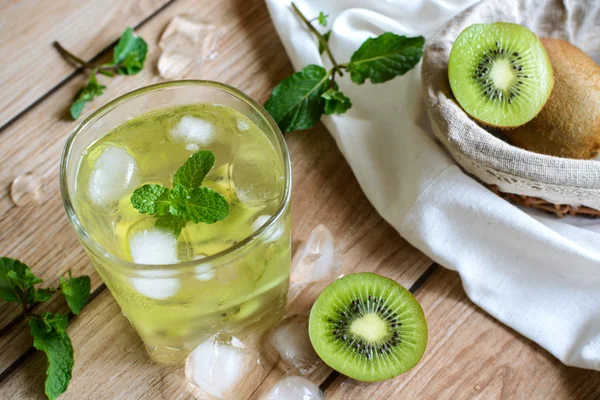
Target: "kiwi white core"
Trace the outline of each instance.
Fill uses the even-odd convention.
[[[500,59],[495,62],[492,66],[490,73],[490,77],[493,81],[496,87],[503,90],[508,90],[515,78],[515,75],[511,69],[508,59]]]
[[[374,342],[379,340],[389,332],[386,323],[377,314],[369,313],[353,321],[350,326],[350,332],[367,340]]]

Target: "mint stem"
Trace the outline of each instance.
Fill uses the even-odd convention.
[[[335,73],[338,73],[342,78],[343,74],[341,70],[345,66],[338,65],[330,49],[327,40],[323,36],[302,13],[293,1],[291,5],[294,11],[298,16],[305,24],[310,31],[316,36],[318,40],[322,45],[331,61],[333,65],[332,83],[335,78]]]
[[[31,312],[29,310],[29,306],[27,302],[27,296],[26,291],[27,290],[23,289],[21,298],[22,302],[21,304],[22,308],[22,313],[25,319],[26,318],[39,317],[39,315]],[[37,305],[41,303],[36,303],[31,305],[31,309]]]
[[[28,309],[27,298],[25,289],[23,289],[21,298],[22,302],[22,306],[23,314],[26,318],[28,315]]]
[[[63,57],[75,64],[81,67],[89,69],[97,69],[100,73],[104,72],[117,71],[122,65],[99,65],[92,63],[87,62],[80,58],[75,55],[66,49],[58,42],[54,42],[54,46]]]
[[[67,50],[58,42],[54,42],[54,45],[61,55],[72,62],[79,65],[79,66],[92,69],[97,67],[97,66],[91,63],[89,63],[76,56]]]

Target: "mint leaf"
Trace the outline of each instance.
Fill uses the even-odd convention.
[[[6,257],[0,258],[0,297],[5,301],[22,303],[24,294],[36,284],[42,282],[42,280],[33,275],[30,270],[25,264],[18,260]]]
[[[266,103],[265,107],[283,132],[288,132],[311,128],[319,122],[320,118],[324,111],[324,100],[320,97],[329,87],[328,79],[329,75],[323,67],[316,65],[308,65],[299,72],[293,74],[279,83],[274,89]]]
[[[81,89],[77,94],[70,108],[70,114],[74,120],[79,118],[84,107],[85,103],[92,101],[94,97],[101,95],[106,87],[104,85],[98,84],[96,77],[96,70],[92,70],[89,81],[86,86]]]
[[[46,288],[36,289],[30,286],[26,291],[26,297],[28,305],[32,305],[35,303],[48,301],[57,290],[53,288]]]
[[[61,314],[59,313],[53,314],[49,312],[45,312],[41,317],[46,326],[46,331],[50,332],[55,329],[58,332],[65,332],[68,325],[69,320],[67,315]]]
[[[157,228],[165,230],[173,233],[177,237],[188,222],[186,218],[183,216],[166,215],[158,218],[155,225]]]
[[[352,81],[358,84],[363,84],[366,79],[370,79],[372,83],[380,83],[385,82],[397,76],[402,75],[414,67],[419,61],[423,54],[424,38],[420,36],[409,38],[405,36],[400,36],[389,32],[381,35],[379,37],[367,39],[356,52],[352,55],[351,60],[348,66]]]
[[[34,337],[34,347],[38,350],[42,351],[46,354],[48,361],[48,365],[46,373],[45,393],[50,400],[54,400],[61,394],[65,392],[70,381],[74,362],[74,353],[71,341],[65,331],[68,322],[68,318],[61,314],[54,314],[46,313],[42,318],[36,317],[31,318],[29,322],[31,335]]]
[[[328,31],[322,35],[325,42],[326,43],[328,43],[331,33],[331,30]],[[319,53],[322,54],[325,50],[325,46],[322,41],[319,41],[318,45],[319,47]]]
[[[185,162],[183,166],[179,168],[174,177],[174,186],[180,185],[189,189],[199,187],[208,173],[213,167],[215,163],[215,155],[210,151],[202,150],[195,153]]]
[[[321,26],[326,27],[327,25],[327,21],[328,15],[324,14],[321,10],[317,18],[318,22]]]
[[[201,186],[202,182],[215,163],[215,155],[210,151],[201,150],[195,153],[179,168],[174,177],[174,189],[168,189],[159,185],[145,185],[135,190],[131,197],[132,205],[142,213],[157,215],[156,227],[172,232],[178,236],[189,221],[196,223],[202,222],[210,224],[223,219],[229,214],[229,205],[226,199],[219,193],[209,188]]]
[[[171,195],[172,190],[164,188],[165,189],[161,195],[155,200],[156,214],[160,216],[168,215],[171,204],[171,199],[172,193]]]
[[[115,47],[113,51],[113,66],[119,66],[117,71],[119,74],[130,75],[137,74],[143,67],[148,49],[147,43],[139,36],[135,35],[132,28],[127,28],[123,33],[118,44]]]
[[[337,114],[342,114],[351,108],[352,104],[349,98],[341,92],[337,90],[337,84],[335,89],[329,88],[322,96],[325,100],[324,111],[326,115]]]
[[[71,276],[71,271],[69,271],[69,278],[68,280],[61,276],[60,279],[60,288],[65,297],[68,306],[74,314],[78,315],[87,303],[90,295],[91,284],[89,276],[84,276],[73,278]]]
[[[169,204],[165,205],[168,201],[168,193],[169,189],[157,184],[147,184],[134,191],[131,197],[131,204],[141,213],[151,215],[157,213],[157,209],[163,209]]]
[[[177,185],[170,191],[169,202],[169,213],[174,216],[184,216],[186,213],[186,205],[188,201],[189,194],[187,189],[181,185]]]
[[[223,219],[229,214],[229,205],[226,199],[219,193],[207,187],[200,187],[189,190],[189,197],[186,206],[186,217],[195,223],[203,222],[204,223],[210,224]]]

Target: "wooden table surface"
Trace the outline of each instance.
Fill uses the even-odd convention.
[[[89,274],[92,281],[92,300],[80,316],[74,317],[68,329],[76,352],[72,383],[61,399],[184,399],[198,397],[186,387],[181,367],[151,364],[141,343],[87,258],[64,214],[58,187],[59,158],[66,138],[76,124],[68,118],[68,105],[87,77],[60,58],[51,44],[56,40],[86,60],[109,60],[114,43],[126,26],[134,26],[150,46],[146,67],[138,76],[107,79],[107,91],[84,111],[84,116],[107,101],[136,88],[161,81],[156,66],[160,52],[157,43],[164,28],[174,16],[185,15],[223,27],[228,33],[219,40],[216,58],[181,78],[214,79],[234,86],[263,103],[276,83],[293,71],[262,0],[52,0],[0,0],[0,163],[0,255],[22,259],[50,286],[57,286],[59,277],[72,268],[75,275]],[[485,314],[467,299],[457,274],[438,266],[400,237],[371,207],[328,132],[320,125],[313,130],[286,135],[294,167],[293,222],[294,248],[318,223],[325,223],[336,236],[346,260],[342,272],[374,271],[397,280],[414,293],[423,306],[430,328],[429,346],[423,360],[411,372],[392,380],[372,385],[354,382],[321,365],[308,377],[321,386],[327,399],[600,399],[600,373],[564,366],[540,347]],[[15,304],[0,303],[0,399],[44,399],[45,357],[32,349],[32,340]],[[285,373],[274,364],[266,362],[241,383],[236,391],[240,399],[256,399]],[[33,173],[42,183],[41,203],[17,207],[10,195],[11,182],[25,173]],[[316,285],[301,292],[292,289],[289,300],[290,312],[307,312],[320,289]],[[58,297],[37,310],[67,312],[66,304]]]

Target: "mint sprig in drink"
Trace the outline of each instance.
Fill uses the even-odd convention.
[[[205,338],[219,331],[235,332],[270,327],[284,312],[290,265],[290,222],[289,217],[290,173],[287,149],[278,129],[260,106],[233,89],[213,83],[191,81],[158,85],[132,93],[105,106],[82,124],[68,142],[62,166],[61,181],[67,212],[97,270],[156,360],[177,361]]]

